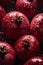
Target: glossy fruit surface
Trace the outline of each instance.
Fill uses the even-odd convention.
[[[30,18],[33,17],[33,14],[34,16],[37,11],[37,0],[17,0],[16,3],[16,10],[21,12],[25,14],[26,16]]]
[[[30,30],[32,35],[36,36],[39,40],[39,41],[43,43],[43,13],[39,13],[41,14],[37,14],[33,19],[30,26]]]
[[[15,52],[11,45],[9,43],[5,42],[0,42],[0,65],[10,65],[14,64],[15,60]]]
[[[35,57],[34,57],[27,61],[24,65],[43,65],[43,61],[42,57],[37,56]]]
[[[34,36],[30,35],[25,35],[23,36],[19,39],[18,40],[15,44],[15,48],[17,55],[20,59],[24,60],[24,61],[31,58],[32,57],[36,55],[38,55],[39,49],[40,49],[40,45],[38,41]]]
[[[2,23],[2,32],[3,30],[5,34],[8,38],[14,40],[12,39],[17,39],[19,37],[28,33],[30,26],[30,25],[29,21],[25,15],[19,12],[14,11],[12,12],[7,13],[5,17],[3,18]]]

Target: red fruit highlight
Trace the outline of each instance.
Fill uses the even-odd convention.
[[[29,60],[26,60],[28,61],[23,64],[25,65],[43,65],[43,61],[42,57],[37,56],[35,57],[34,57]]]

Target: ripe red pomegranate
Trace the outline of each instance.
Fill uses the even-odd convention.
[[[2,32],[3,30],[5,34],[8,38],[14,40],[12,39],[16,39],[21,36],[27,34],[27,33],[29,30],[29,25],[30,27],[29,21],[25,15],[19,12],[15,11],[7,13],[5,17],[3,18],[2,23]]]
[[[13,65],[15,61],[15,52],[11,45],[6,42],[0,42],[0,65]]]
[[[1,5],[0,8],[0,25],[2,20],[2,18],[5,16],[6,12],[5,14],[5,10]]]
[[[16,3],[16,10],[21,12],[25,14],[26,16],[30,18],[34,16],[32,15],[35,15],[37,11],[37,0],[17,0]]]
[[[32,57],[36,55],[38,55],[38,54],[40,47],[38,40],[33,36],[31,35],[25,35],[23,36],[19,39],[18,40],[15,44],[15,50],[17,55],[20,59],[24,61],[31,58]]]
[[[39,13],[41,14],[37,14],[33,19],[30,26],[30,30],[32,35],[36,36],[39,40],[39,41],[43,43],[43,13]]]
[[[32,58],[31,59],[24,63],[24,65],[43,65],[43,61],[42,57],[37,56]]]
[[[0,0],[0,4],[4,6],[6,6],[12,1],[10,0]]]

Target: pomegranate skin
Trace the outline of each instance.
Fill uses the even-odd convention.
[[[11,12],[10,12],[7,14],[6,15],[3,19],[2,22],[2,31],[5,33],[6,37],[12,40],[14,40],[23,35],[27,34],[30,28],[30,24],[29,21],[25,15],[19,12],[15,11]]]
[[[13,65],[15,61],[15,55],[16,57],[14,49],[12,47],[9,43],[5,42],[0,42],[0,65]]]
[[[2,20],[2,19],[5,15],[6,14],[5,10],[1,5],[0,7],[0,25]]]
[[[4,6],[6,6],[12,1],[10,0],[0,0],[0,4]]]
[[[34,57],[29,60],[26,60],[28,61],[23,64],[25,65],[43,65],[43,61],[42,57],[37,56],[35,57]]]
[[[30,35],[25,35],[23,36],[19,39],[18,40],[15,44],[15,47],[14,45],[16,53],[18,57],[19,58],[24,61],[31,58],[32,57],[36,55],[38,55],[40,49],[40,45],[38,41],[34,36]]]
[[[17,0],[16,3],[16,10],[21,12],[25,14],[26,16],[30,18],[34,16],[36,14],[37,10],[37,0]]]
[[[37,14],[33,19],[31,23],[30,28],[31,34],[37,37],[39,41],[43,43],[43,13],[39,13],[41,14]]]

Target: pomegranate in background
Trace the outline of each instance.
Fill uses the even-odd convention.
[[[39,13],[41,14],[37,14],[33,19],[31,23],[30,28],[31,34],[37,37],[39,41],[43,43],[43,13]]]
[[[0,7],[0,25],[2,20],[2,19],[5,15],[6,14],[5,10],[1,5]]]
[[[30,18],[34,16],[36,14],[37,10],[37,0],[17,0],[16,3],[16,10],[21,12],[25,14],[26,16]]]

